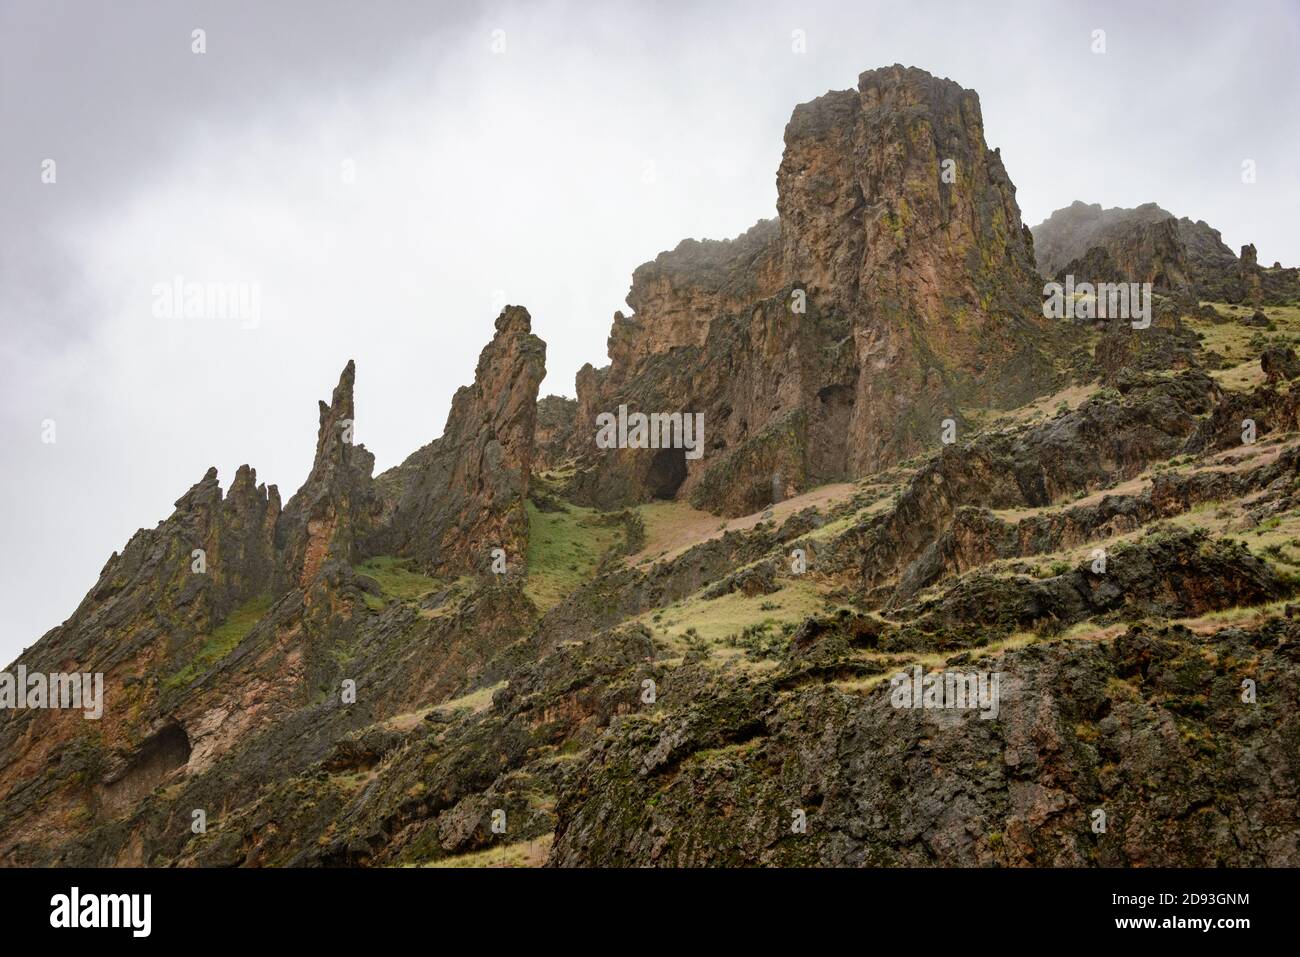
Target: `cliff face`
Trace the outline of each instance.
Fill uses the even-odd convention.
[[[1056,278],[1063,280],[1065,276],[1086,277],[1088,281],[1120,283],[1129,282],[1150,283],[1154,289],[1191,296],[1195,294],[1192,269],[1175,220],[1171,217],[1153,222],[1127,223],[1113,227],[1107,231],[1103,245],[1093,245],[1080,257],[1073,259],[1060,269]]]
[[[578,405],[576,400],[554,395],[548,395],[537,402],[535,437],[535,471],[542,471],[554,468],[564,463],[578,452],[576,428]]]
[[[1178,234],[1188,266],[1189,278],[1194,286],[1194,291],[1200,298],[1218,301],[1232,301],[1241,288],[1238,284],[1239,272],[1238,258],[1222,240],[1221,233],[1202,220],[1193,221],[1186,217],[1177,219]]]
[[[707,450],[698,460],[646,449],[615,449],[590,458],[574,483],[582,499],[607,506],[659,497],[688,497],[697,507],[737,515],[828,480],[864,474],[938,443],[943,418],[959,419],[962,405],[1019,403],[1051,382],[1047,332],[1038,304],[1031,245],[1000,157],[985,144],[977,94],[922,71],[895,66],[862,74],[857,90],[832,93],[796,108],[786,130],[784,156],[777,176],[779,221],[761,223],[732,242],[687,242],[636,270],[628,297],[634,315],[617,314],[609,341],[610,367],[578,374],[578,437],[595,433],[595,416],[625,403],[632,412],[703,412]]]
[[[508,306],[495,321],[496,334],[480,355],[473,384],[457,390],[442,436],[378,479],[384,499],[384,530],[376,536],[372,551],[387,551],[413,559],[428,573],[452,576],[489,573],[494,548],[504,549],[508,566],[522,567],[528,532],[525,504],[533,461],[538,387],[545,373],[545,343],[531,333],[531,319],[526,309]]]
[[[1076,200],[1071,206],[1053,212],[1050,217],[1032,230],[1037,267],[1044,278],[1053,278],[1060,274],[1071,261],[1082,257],[1093,247],[1106,247],[1108,238],[1113,232],[1123,232],[1173,219],[1172,215],[1152,202],[1133,209],[1116,208],[1105,210],[1098,204],[1086,204]]]
[[[98,581],[66,623],[50,631],[16,661],[30,673],[102,673],[102,718],[86,721],[81,710],[20,710],[5,713],[0,725],[0,792],[4,797],[3,827],[8,845],[66,829],[68,819],[84,820],[87,805],[119,814],[149,792],[161,777],[190,758],[192,743],[170,715],[176,699],[165,679],[189,662],[204,658],[217,626],[268,591],[277,564],[274,536],[281,505],[275,486],[256,485],[255,473],[246,465],[240,468],[224,498],[214,468],[177,501],[172,515],[152,529],[141,529],[105,566]]]
[[[1150,282],[1157,291],[1199,299],[1234,303],[1284,305],[1300,294],[1296,270],[1260,270],[1253,245],[1243,246],[1240,258],[1222,241],[1221,233],[1204,222],[1176,217],[1154,203],[1147,203],[1133,209],[1103,207],[1078,201],[1056,212],[1032,230],[1039,272],[1045,277],[1058,279],[1068,274],[1090,282]]]
[[[734,312],[777,291],[783,279],[777,254],[781,229],[775,220],[763,220],[733,241],[683,240],[674,251],[662,253],[653,261],[636,268],[627,300],[634,312],[630,317],[618,312],[608,342],[609,355],[618,371],[628,371],[650,356],[667,353],[678,347],[701,347],[705,344],[711,317]]]
[[[708,706],[650,738],[634,725],[621,726],[563,794],[551,866],[621,867],[653,862],[659,866],[903,867],[1221,866],[1227,861],[1277,864],[1296,853],[1283,828],[1266,834],[1255,828],[1256,811],[1293,800],[1294,787],[1265,769],[1288,765],[1284,729],[1255,722],[1233,732],[1235,680],[1214,680],[1209,711],[1197,718],[1195,743],[1166,731],[1184,723],[1174,698],[1178,682],[1197,674],[1201,654],[1251,656],[1274,682],[1294,673],[1294,665],[1272,649],[1272,635],[1226,634],[1204,645],[1184,629],[1135,628],[1114,643],[1065,643],[1044,650],[1031,664],[1024,653],[1007,657],[999,720],[894,709],[884,692],[863,699],[822,685],[777,695],[768,687],[736,684]],[[1255,796],[1241,810],[1216,810],[1202,817],[1183,794],[1241,788]],[[1166,800],[1144,798],[1138,780],[1161,781]],[[1097,809],[1106,813],[1107,829],[1098,835],[1088,827]],[[803,811],[805,833],[793,832],[794,812]],[[1160,675],[1151,683],[1139,678],[1148,668]],[[1134,691],[1117,699],[1116,688]]]

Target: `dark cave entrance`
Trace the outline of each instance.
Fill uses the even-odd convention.
[[[145,797],[174,769],[187,763],[191,753],[191,743],[182,725],[174,723],[165,727],[142,743],[121,775],[106,784],[104,794],[105,802],[111,809],[122,810],[133,806]]]
[[[687,476],[685,449],[669,449],[660,449],[653,457],[647,477],[647,485],[653,497],[657,499],[673,499]]]

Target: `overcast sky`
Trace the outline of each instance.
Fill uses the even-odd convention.
[[[783,128],[794,104],[855,84],[860,71],[897,62],[921,67],[980,92],[989,144],[1000,148],[1028,224],[1077,199],[1123,207],[1149,201],[1216,226],[1232,248],[1255,241],[1262,263],[1300,264],[1300,187],[1297,183],[1300,7],[1294,0],[1224,3],[771,2],[446,4],[431,2],[72,2],[0,0],[0,456],[0,662],[70,615],[108,558],[140,526],[152,527],[212,464],[225,486],[244,461],[288,498],[308,473],[318,413],[348,358],[357,359],[357,436],[386,469],[441,432],[453,390],[469,380],[502,301],[526,305],[549,352],[544,392],[573,395],[573,375],[584,362],[605,363],[605,338],[636,266],[687,237],[729,238],[773,213]],[[180,275],[187,281],[258,284],[260,322],[156,317],[153,288]],[[1257,183],[1241,183],[1242,160],[1255,160]],[[206,30],[206,53],[193,53],[193,30]],[[1106,51],[1093,54],[1093,30],[1105,30]],[[41,181],[45,160],[55,160],[55,182]],[[44,420],[55,421],[54,443],[42,442]],[[794,52],[793,31],[804,31],[806,53]]]

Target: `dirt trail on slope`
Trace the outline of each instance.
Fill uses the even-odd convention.
[[[697,544],[720,537],[727,531],[744,531],[752,528],[765,519],[766,512],[771,511],[770,519],[780,524],[791,515],[808,507],[816,507],[824,510],[850,498],[860,487],[852,483],[834,483],[817,488],[746,516],[728,520],[682,503],[677,503],[661,506],[653,512],[643,512],[646,522],[646,544],[640,551],[626,558],[627,565],[635,565],[648,559],[655,561],[671,560]]]

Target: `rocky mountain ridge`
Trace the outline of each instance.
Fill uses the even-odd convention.
[[[1132,209],[1110,208],[1078,201],[1056,212],[1033,229],[1038,268],[1044,277],[1056,278],[1071,274],[1096,282],[1149,282],[1162,291],[1193,299],[1257,305],[1288,305],[1300,298],[1300,270],[1283,268],[1278,264],[1266,271],[1259,266],[1254,245],[1243,246],[1239,258],[1222,241],[1221,234],[1203,221],[1177,217],[1151,202]]]
[[[779,216],[726,243],[688,241],[635,271],[628,316],[616,315],[606,369],[583,368],[576,401],[537,395],[546,356],[525,309],[506,307],[468,385],[456,392],[443,434],[382,475],[353,436],[355,367],[349,362],[320,417],[311,474],[286,504],[244,465],[224,495],[211,469],[156,528],[138,531],[68,620],[19,657],[28,671],[104,673],[103,720],[57,709],[0,711],[0,864],[17,865],[1080,866],[1300,864],[1300,651],[1294,600],[1300,577],[1300,307],[1219,300],[1207,307],[1164,285],[1149,329],[1104,321],[1052,326],[1042,319],[1034,239],[1023,226],[1001,158],[984,143],[978,97],[949,81],[895,65],[794,110],[779,175]],[[594,449],[589,425],[620,403],[649,411],[704,411],[707,449],[698,461],[670,449]],[[898,706],[897,675],[999,676],[997,713]],[[1173,250],[1162,278],[1215,252],[1203,243],[1097,246],[1091,231],[1080,241],[1128,267],[1128,251]],[[1139,225],[1179,232],[1153,210]],[[1060,235],[1051,255],[1079,258]]]

